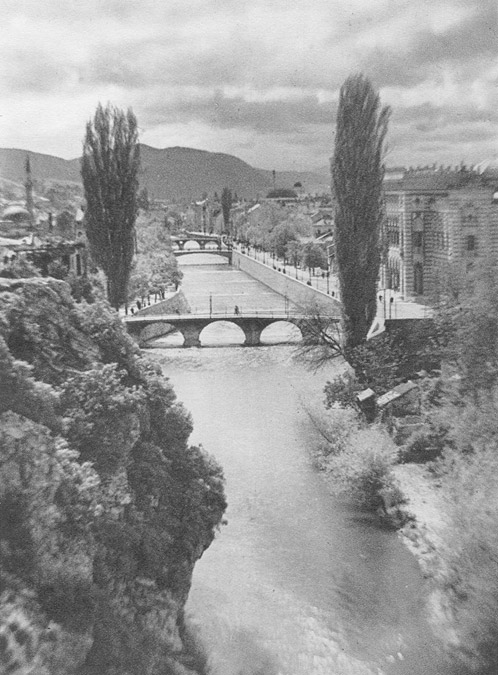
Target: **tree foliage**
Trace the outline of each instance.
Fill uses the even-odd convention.
[[[137,195],[138,187],[139,153],[137,121],[131,109],[126,113],[108,104],[104,109],[100,103],[92,121],[88,122],[84,141],[81,170],[86,200],[85,224],[92,257],[98,267],[103,270],[107,278],[108,296],[111,305],[117,309],[126,299],[126,294],[135,247],[135,223],[138,207]]]
[[[379,234],[383,216],[382,203],[382,193],[384,144],[390,113],[389,107],[380,108],[380,99],[369,80],[361,74],[350,76],[341,87],[332,171],[333,191],[336,202],[335,216],[336,230],[336,254],[344,313],[346,345],[353,347],[365,340],[376,313],[376,286],[380,263]]]
[[[170,233],[162,221],[157,216],[146,214],[148,215],[140,215],[137,221],[137,252],[133,263],[128,290],[128,299],[132,301],[140,298],[142,302],[151,294],[162,296],[169,286],[178,286],[182,278],[183,274],[179,268],[172,249]]]
[[[28,632],[36,635],[37,626],[50,624],[50,641],[32,640],[28,670],[39,673],[90,673],[140,675],[145,672],[184,672],[175,662],[183,616],[183,607],[190,583],[192,566],[211,542],[225,507],[222,470],[201,448],[188,446],[192,420],[157,367],[146,360],[106,301],[75,304],[65,283],[51,278],[13,281],[0,294],[0,489],[0,583],[20,611],[19,591],[30,599]],[[4,634],[6,617],[0,610],[0,633]],[[51,659],[57,659],[60,666],[53,668]]]
[[[302,258],[304,266],[311,270],[313,270],[318,267],[323,269],[327,269],[327,256],[322,246],[313,242],[309,242],[303,246],[303,254]]]
[[[224,225],[224,230],[228,233],[230,229],[230,215],[232,204],[232,193],[229,188],[225,187],[222,191],[221,198],[221,205],[223,217]]]

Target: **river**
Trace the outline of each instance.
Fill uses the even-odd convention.
[[[218,348],[189,349],[156,347],[148,352],[161,365],[194,419],[193,443],[201,443],[224,467],[228,505],[226,523],[197,565],[187,608],[188,619],[198,632],[208,654],[211,675],[360,675],[385,673],[391,675],[455,675],[456,671],[445,659],[425,619],[427,589],[417,565],[396,534],[380,529],[374,521],[333,498],[325,477],[314,469],[309,452],[315,432],[305,409],[320,404],[324,382],[338,366],[333,364],[329,372],[312,375],[293,359],[294,347],[287,345],[248,348],[220,346],[232,333],[219,324],[213,339]],[[202,269],[188,270],[190,288],[198,281],[206,289]]]

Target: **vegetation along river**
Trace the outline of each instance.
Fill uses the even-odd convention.
[[[426,586],[414,559],[394,533],[380,529],[371,519],[334,499],[323,476],[313,468],[309,452],[315,431],[306,411],[310,402],[320,403],[324,381],[334,371],[313,375],[293,360],[294,346],[286,345],[249,348],[221,346],[232,338],[231,329],[220,324],[210,336],[216,348],[187,349],[156,346],[148,354],[160,363],[174,385],[179,398],[192,413],[194,423],[193,442],[202,444],[224,466],[228,501],[227,522],[196,567],[187,610],[190,621],[197,628],[208,655],[212,675],[334,675],[382,673],[400,675],[455,675],[456,671],[444,657],[425,619]],[[192,267],[186,273],[185,288],[206,287],[206,268]],[[231,269],[219,267],[219,275],[232,274]]]

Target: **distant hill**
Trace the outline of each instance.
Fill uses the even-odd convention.
[[[263,197],[273,186],[272,172],[255,168],[235,156],[181,147],[158,149],[141,144],[141,185],[146,186],[150,196],[159,199],[199,199],[204,192],[212,195],[215,191],[220,195],[223,188],[228,187],[240,197],[250,198]],[[79,159],[67,160],[49,155],[29,152],[34,181],[53,182],[81,182]],[[276,179],[277,187],[291,187],[297,182],[301,182],[305,190],[311,192],[321,192],[329,189],[329,180],[327,174],[307,172],[277,172]],[[0,148],[0,177],[22,184],[25,178],[24,169],[27,150]]]
[[[67,160],[49,155],[32,152],[29,152],[33,179],[39,181],[62,181],[81,182],[81,177],[79,171],[79,160]],[[0,177],[22,184],[25,182],[25,162],[28,151],[24,150],[5,148],[0,148]]]

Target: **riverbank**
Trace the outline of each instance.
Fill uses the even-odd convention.
[[[446,566],[445,546],[446,548],[445,533],[449,525],[449,514],[450,506],[443,492],[438,478],[431,473],[425,465],[415,464],[402,464],[394,467],[393,471],[406,501],[401,507],[407,517],[407,524],[399,530],[399,535],[404,543],[416,558],[423,574],[430,586],[428,605],[428,618],[436,634],[443,642],[449,651],[455,651],[460,645],[456,627],[456,619],[452,605],[451,592],[448,587],[449,572]]]

